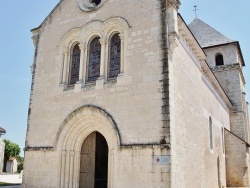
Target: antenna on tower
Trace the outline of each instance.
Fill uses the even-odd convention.
[[[197,11],[200,9],[197,9],[197,5],[192,6],[194,7],[194,10],[193,10],[195,13],[195,18],[197,18]]]

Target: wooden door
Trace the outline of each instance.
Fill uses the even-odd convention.
[[[80,163],[80,175],[79,188],[94,188],[95,180],[95,159],[96,141],[96,132],[93,132],[86,138],[82,146],[81,152]]]

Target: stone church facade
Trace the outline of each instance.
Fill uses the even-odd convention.
[[[26,141],[23,188],[89,188],[168,187],[176,188],[249,187],[249,126],[247,106],[244,90],[245,81],[242,69],[245,65],[238,41],[230,40],[197,18],[188,26],[178,12],[180,0],[89,0],[61,0],[40,26],[32,30],[35,49],[32,71],[32,81]]]

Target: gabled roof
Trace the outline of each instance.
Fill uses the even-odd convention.
[[[1,127],[0,128],[0,135],[2,135],[6,133],[6,130]]]
[[[219,32],[212,27],[197,18],[196,18],[188,25],[191,31],[195,37],[198,41],[202,48],[219,45],[235,42],[237,41],[235,41],[230,39]]]

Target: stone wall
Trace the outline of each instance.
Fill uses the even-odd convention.
[[[106,1],[102,7],[96,11],[88,13],[84,13],[78,9],[77,1],[63,1],[60,6],[53,13],[42,28],[38,46],[38,51],[33,91],[31,98],[29,121],[29,125],[27,135],[27,145],[31,147],[52,146],[56,138],[55,136],[63,120],[72,112],[82,106],[89,104],[103,108],[113,116],[118,125],[123,142],[127,144],[136,143],[156,143],[160,141],[160,136],[159,131],[162,126],[162,121],[161,111],[162,101],[161,82],[160,84],[162,69],[160,35],[160,13],[158,0],[147,2],[146,1],[136,2],[134,0],[124,1],[114,0],[116,1]],[[123,18],[128,24],[129,28],[124,28],[124,74],[118,78],[116,83],[102,82],[97,83],[98,86],[92,88],[84,87],[79,91],[69,88],[60,87],[60,79],[62,68],[62,55],[59,47],[62,37],[71,30],[77,28],[82,28],[93,20],[99,20],[103,22],[114,16]],[[134,11],[135,7],[138,7],[140,11]],[[145,127],[148,129],[145,133]]]
[[[227,157],[226,161],[227,167],[226,165],[227,181],[227,186],[230,187],[239,187],[250,186],[248,185],[249,177],[248,171],[249,161],[249,146],[246,145],[246,143],[233,134],[226,130],[225,132],[226,150]]]
[[[172,187],[178,188],[187,187],[217,187],[220,185],[226,186],[225,158],[222,129],[225,127],[230,128],[229,114],[229,110],[218,95],[217,91],[213,88],[208,78],[202,74],[200,61],[196,57],[189,49],[184,39],[180,37],[180,45],[174,50],[172,62],[170,62],[171,69],[170,73],[171,109],[171,148],[172,164],[171,168],[172,176]],[[209,118],[211,116],[213,133],[212,137],[213,143],[213,147],[211,150],[209,140],[210,140],[209,127]]]
[[[165,155],[169,156],[170,154],[166,149],[156,146],[137,146],[135,147],[131,146],[123,147],[117,150],[115,150],[109,155],[112,159],[112,165],[108,168],[113,168],[113,172],[109,171],[109,187],[118,188],[137,187],[135,188],[154,187],[170,187],[170,165],[154,165],[154,156],[161,155]],[[29,164],[25,163],[24,170],[24,177],[22,187],[25,188],[31,187],[34,188],[49,187],[54,188],[58,187],[63,188],[73,187],[77,188],[77,185],[75,183],[71,183],[58,186],[60,179],[58,172],[60,168],[58,161],[51,159],[58,159],[60,153],[53,151],[39,151],[33,152],[31,151],[25,152],[26,161],[28,159],[30,163],[34,164],[32,169]],[[45,161],[44,163],[37,163],[36,160]],[[46,177],[46,181],[42,181],[45,179]]]
[[[79,167],[79,149],[72,150],[71,146],[81,145],[88,131],[99,131],[105,138],[110,139],[109,133],[113,131],[113,128],[106,130],[107,126],[105,121],[94,120],[87,125],[83,131],[81,126],[77,127],[82,130],[73,129],[70,138],[63,143],[59,140],[65,138],[59,133],[66,134],[72,128],[65,123],[65,130],[63,124],[74,114],[76,125],[82,125],[78,122],[84,116],[77,113],[82,107],[90,105],[96,109],[101,109],[107,113],[119,130],[120,142],[114,141],[109,141],[110,154],[109,173],[109,187],[145,187],[149,185],[153,187],[159,187],[170,186],[170,158],[167,165],[154,165],[154,156],[164,155],[170,157],[170,151],[161,147],[160,141],[162,137],[162,81],[161,11],[160,0],[146,1],[139,1],[130,0],[126,1],[114,0],[105,2],[100,9],[88,13],[80,11],[75,1],[63,1],[45,22],[39,30],[39,42],[37,46],[36,66],[31,95],[26,143],[23,187],[77,187],[77,177],[78,171],[70,169],[75,165]],[[72,88],[61,84],[61,77],[63,66],[64,50],[71,48],[63,43],[64,39],[70,43],[77,41],[87,43],[85,30],[94,35],[99,33],[100,38],[104,40],[108,29],[118,26],[124,33],[124,60],[124,73],[118,76],[117,81],[111,82],[105,80],[106,76],[102,79],[97,81],[95,86],[88,86],[83,84],[80,88],[76,86]],[[108,53],[105,53],[102,61],[108,57]],[[114,20],[123,20],[123,25]],[[62,145],[73,142],[65,148]],[[107,45],[104,51],[108,52]],[[81,121],[84,126],[86,121]],[[94,117],[100,117],[99,113]],[[57,145],[58,140],[61,144]],[[80,139],[75,141],[76,137]]]
[[[232,44],[228,45],[224,45],[220,47],[211,48],[205,49],[207,56],[207,61],[210,67],[212,68],[215,75],[223,88],[232,102],[234,106],[235,110],[231,112],[230,119],[231,117],[231,131],[242,139],[248,141],[249,133],[249,126],[246,125],[247,119],[246,115],[247,111],[244,92],[245,92],[245,88],[244,77],[241,70],[241,61],[239,57],[236,45]],[[215,67],[215,54],[220,53],[224,56],[224,62],[225,66]]]

